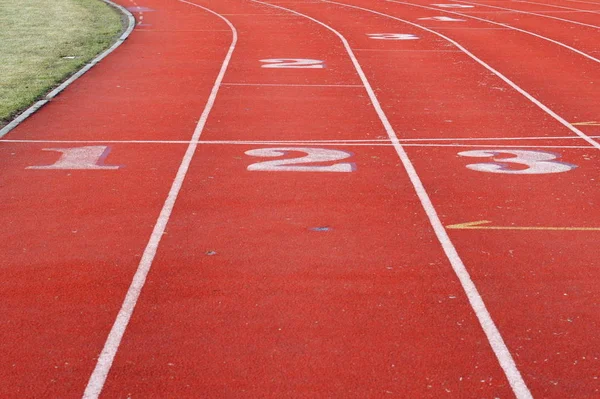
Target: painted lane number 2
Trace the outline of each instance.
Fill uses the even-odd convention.
[[[249,150],[244,153],[247,155],[257,157],[281,157],[293,152],[298,152],[305,153],[305,156],[267,161],[252,164],[247,167],[247,171],[294,172],[353,172],[356,168],[355,163],[336,163],[332,165],[307,165],[318,163],[333,162],[349,158],[352,154],[344,151],[328,149],[314,148],[286,147],[281,148],[269,148]]]
[[[274,68],[297,69],[324,69],[324,61],[320,60],[310,59],[282,58],[278,58],[276,59],[264,59],[259,61],[263,63],[262,68]]]
[[[567,172],[578,166],[558,161],[559,156],[549,152],[525,150],[474,150],[457,153],[461,156],[465,157],[490,158],[492,162],[471,164],[465,166],[472,170],[484,172],[508,174],[520,174],[524,175],[537,174],[543,174]],[[519,165],[518,169],[510,168],[510,165]],[[513,157],[505,157],[508,155]]]

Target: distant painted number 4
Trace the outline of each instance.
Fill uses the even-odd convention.
[[[474,150],[457,153],[461,156],[465,157],[490,158],[492,162],[471,164],[465,166],[472,170],[484,172],[508,174],[545,174],[566,172],[576,168],[576,165],[566,163],[558,161],[559,156],[550,152],[523,150]],[[512,169],[511,165],[516,167]]]
[[[257,149],[246,151],[244,154],[255,157],[282,157],[295,152],[305,153],[305,156],[267,161],[252,164],[248,166],[247,170],[252,171],[289,172],[351,172],[355,170],[355,163],[337,163],[330,165],[309,165],[317,163],[321,164],[333,162],[349,158],[352,154],[344,151],[328,149],[310,148],[282,147],[284,148],[271,148]]]
[[[324,68],[324,63],[322,60],[308,59],[284,58],[279,58],[277,59],[264,59],[259,61],[263,63],[262,68],[275,68],[298,69],[320,69]]]

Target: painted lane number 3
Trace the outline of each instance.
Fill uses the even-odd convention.
[[[355,163],[337,163],[330,165],[308,165],[310,164],[332,162],[349,158],[352,154],[344,151],[328,149],[314,148],[286,147],[281,148],[269,148],[249,150],[244,153],[247,155],[257,157],[282,157],[294,152],[298,152],[305,153],[305,156],[267,161],[252,164],[247,167],[247,171],[294,172],[353,172],[356,168]]]
[[[460,156],[466,157],[487,158],[491,158],[490,162],[465,165],[472,170],[484,172],[508,174],[543,174],[567,172],[578,166],[558,161],[559,156],[549,152],[525,150],[474,150],[457,153]],[[511,164],[513,166],[518,165],[518,168],[510,168]]]

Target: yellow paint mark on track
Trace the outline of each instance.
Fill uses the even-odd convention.
[[[489,226],[485,225],[492,222],[491,221],[483,220],[481,221],[469,222],[450,225],[445,226],[448,229],[457,229],[462,230],[469,229],[492,230],[520,230],[531,231],[535,230],[552,231],[600,231],[600,227],[548,227],[526,226]]]
[[[571,123],[571,125],[576,126],[600,126],[600,122],[598,121],[590,121],[586,122],[579,122]]]

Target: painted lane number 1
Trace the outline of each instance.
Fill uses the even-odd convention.
[[[83,146],[85,147],[62,148],[44,148],[43,151],[49,151],[58,152],[62,154],[59,160],[52,165],[34,166],[27,167],[27,169],[46,170],[115,170],[120,168],[120,166],[112,165],[105,165],[104,161],[110,152],[110,148],[106,146]]]
[[[305,153],[305,156],[267,161],[252,164],[247,167],[247,171],[291,172],[353,172],[356,168],[355,163],[336,163],[332,165],[308,165],[318,163],[333,162],[349,158],[352,154],[344,151],[328,149],[314,148],[286,147],[281,148],[269,148],[249,150],[244,153],[247,155],[257,157],[282,157],[292,152],[298,152]]]

